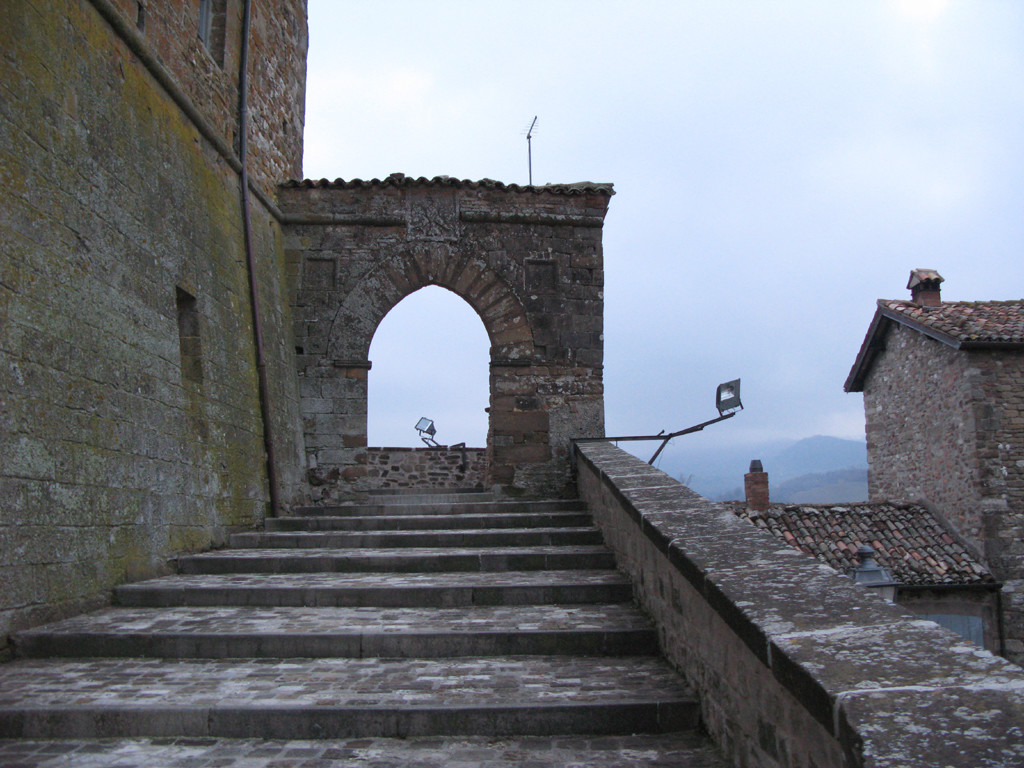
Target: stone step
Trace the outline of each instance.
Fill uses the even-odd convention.
[[[348,531],[427,530],[463,529],[538,528],[567,528],[592,526],[592,516],[582,512],[550,512],[546,513],[532,513],[477,515],[470,514],[450,515],[408,515],[349,517],[344,516],[292,517],[268,518],[265,522],[265,530],[269,532],[341,530]]]
[[[396,548],[445,548],[559,546],[601,545],[603,541],[600,531],[594,527],[577,528],[489,529],[464,530],[454,529],[438,531],[393,531],[355,532],[349,531],[251,532],[231,534],[228,545],[234,548],[289,549],[310,548],[373,549]]]
[[[317,741],[199,738],[80,739],[0,741],[0,764],[9,768],[52,768],[58,764],[82,768],[118,768],[150,766],[161,768],[252,768],[332,766],[339,768],[442,768],[480,766],[495,768],[564,768],[571,765],[598,768],[725,768],[726,764],[705,737],[693,732],[617,736],[501,737],[460,736],[398,739],[374,738],[327,739]]]
[[[626,577],[613,570],[586,571],[532,571],[431,573],[225,574],[179,575],[119,586],[115,591],[115,601],[121,605],[138,607],[195,606],[450,607],[478,605],[574,604],[630,602],[633,588]]]
[[[603,546],[537,546],[512,548],[455,548],[446,550],[425,548],[391,549],[243,549],[221,550],[179,557],[177,561],[180,574],[211,573],[418,572],[555,570],[582,569],[613,569],[615,565],[613,555]]]
[[[398,506],[444,503],[463,502],[484,503],[496,501],[498,498],[493,491],[486,491],[475,489],[424,490],[412,488],[402,488],[400,489],[377,489],[366,492],[371,503]]]
[[[113,608],[20,632],[13,637],[16,654],[22,657],[48,658],[52,657],[261,658],[442,658],[462,656],[583,655],[650,655],[658,653],[657,636],[649,622],[632,605],[534,606],[447,608],[263,608],[243,607]]]
[[[483,502],[461,501],[456,500],[417,504],[396,504],[376,503],[295,507],[290,510],[289,516],[303,517],[334,516],[348,516],[361,517],[382,515],[386,516],[407,515],[417,516],[430,515],[480,515],[525,514],[553,512],[575,512],[586,511],[586,505],[578,500],[530,501],[503,501]]]
[[[118,659],[57,660],[22,659],[0,666],[0,738],[207,737],[286,739],[473,735],[622,734],[669,732],[696,728],[699,710],[692,694],[660,659],[649,657],[573,657],[559,656],[384,660],[380,659],[198,660]]]

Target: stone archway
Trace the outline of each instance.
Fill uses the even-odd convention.
[[[415,180],[394,176],[379,182],[299,182],[280,189],[281,205],[286,217],[302,415],[310,480],[320,498],[366,487],[366,428],[368,351],[374,332],[385,315],[408,294],[434,284],[461,296],[478,313],[490,338],[490,409],[487,452],[489,484],[513,493],[535,496],[563,493],[570,487],[569,443],[572,437],[603,435],[603,279],[600,236],[611,185],[570,185],[522,188],[491,182],[460,182],[449,179]]]

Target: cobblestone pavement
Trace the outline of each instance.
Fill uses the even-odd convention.
[[[318,741],[237,740],[205,738],[150,739],[107,739],[83,741],[26,741],[0,740],[0,764],[5,768],[323,768],[669,768],[726,768],[706,739],[697,734],[674,734],[657,736],[561,737],[498,739],[457,737],[410,739],[353,739]]]

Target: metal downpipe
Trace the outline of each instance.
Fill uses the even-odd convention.
[[[260,409],[262,423],[271,518],[279,516],[280,508],[272,426],[270,416],[270,400],[256,271],[256,262],[253,244],[247,164],[247,74],[250,28],[251,0],[244,0],[239,71],[239,158],[241,166],[241,203],[243,211],[243,226],[256,359]]]

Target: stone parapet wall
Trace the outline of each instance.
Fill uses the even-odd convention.
[[[634,581],[636,597],[657,623],[663,652],[695,688],[702,702],[705,724],[729,760],[736,766],[843,768],[917,768],[1024,765],[1024,671],[928,622],[914,618],[809,557],[737,518],[728,509],[705,500],[665,474],[606,442],[576,445],[578,488],[622,567]]]
[[[368,489],[433,488],[484,488],[487,471],[486,448],[451,449],[445,448],[372,447],[367,449],[367,485]]]

